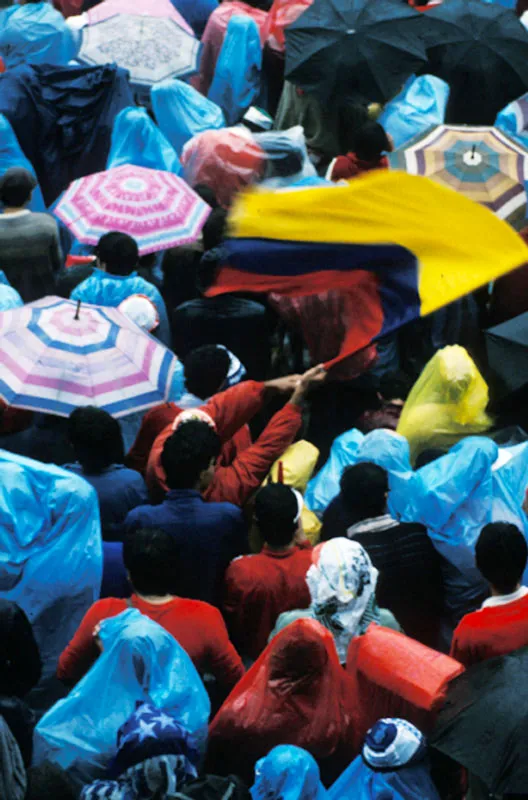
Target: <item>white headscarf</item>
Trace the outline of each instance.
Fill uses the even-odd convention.
[[[359,543],[345,538],[334,538],[314,550],[314,562],[308,571],[306,578],[312,600],[312,608],[316,616],[333,634],[341,664],[346,661],[348,647],[352,638],[357,635],[362,618],[374,594],[379,573],[373,566],[367,553]]]

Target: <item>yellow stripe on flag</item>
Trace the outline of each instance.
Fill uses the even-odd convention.
[[[399,244],[416,255],[419,265],[418,285],[421,302],[421,314],[425,315],[482,286],[528,261],[528,248],[514,230],[490,211],[448,188],[443,187],[426,178],[395,171],[378,170],[353,179],[345,185],[273,192],[253,190],[240,196],[230,214],[230,236],[236,237],[337,244]]]

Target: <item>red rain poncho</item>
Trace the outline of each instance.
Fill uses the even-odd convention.
[[[315,620],[301,618],[288,626],[272,640],[260,657],[231,693],[210,726],[208,757],[208,771],[238,774],[250,783],[253,779],[255,762],[278,744],[291,744],[305,748],[319,762],[323,783],[333,782],[359,752],[361,741],[357,735],[356,704],[353,681],[340,666],[332,635]]]
[[[346,669],[355,682],[361,708],[360,735],[364,736],[377,720],[388,717],[405,718],[426,734],[431,730],[438,710],[444,699],[448,684],[452,679],[464,671],[464,667],[452,658],[425,646],[401,633],[375,625],[370,625],[365,635],[353,639],[349,648]]]

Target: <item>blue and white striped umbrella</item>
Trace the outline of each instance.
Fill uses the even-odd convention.
[[[211,209],[190,187],[185,181],[172,173],[129,165],[125,165],[78,179],[70,185],[53,211],[65,224],[81,243],[95,245],[103,234],[113,230],[127,233],[137,241],[141,255],[195,242],[198,238]]]
[[[33,303],[0,313],[0,398],[10,406],[66,416],[79,406],[95,405],[118,417],[145,410],[167,400],[177,359],[172,352],[144,331],[117,309],[77,303],[57,297],[47,297]]]

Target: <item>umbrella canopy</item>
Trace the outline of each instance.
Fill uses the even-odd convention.
[[[512,319],[486,330],[486,346],[490,368],[502,379],[505,389],[509,392],[513,392],[528,384],[528,311]]]
[[[139,15],[145,15],[151,17],[164,17],[173,19],[178,25],[194,37],[194,31],[188,24],[184,18],[176,9],[170,0],[134,0],[133,10],[134,16]],[[129,14],[131,9],[130,1],[126,0],[103,0],[105,1],[85,12],[88,24],[91,25],[103,21],[119,14]]]
[[[55,208],[55,213],[67,226],[81,243],[95,245],[103,234],[110,231],[124,232],[136,239],[141,255],[196,241],[211,210],[209,206],[180,178],[172,173],[127,165],[100,172],[74,181],[66,191]]]
[[[132,83],[148,87],[165,79],[186,77],[197,71],[200,49],[200,42],[171,18],[158,16],[150,17],[139,14],[118,14],[83,29],[82,45],[78,57],[83,62],[92,65],[100,65],[113,62],[129,71]]]
[[[450,0],[427,12],[424,18],[423,38],[428,47],[429,64],[428,71],[442,78],[450,84],[451,92],[446,114],[446,122],[493,125],[497,113],[509,102],[523,94],[528,87],[528,33],[513,11],[494,3],[485,3],[480,0]]]
[[[449,756],[481,779],[492,793],[503,794],[524,794],[528,785],[528,762],[525,745],[528,734],[528,683],[526,679],[528,668],[528,648],[523,648],[504,657],[494,658],[472,667],[450,684],[446,701],[438,716],[436,727],[430,742],[436,749]]]
[[[117,309],[86,305],[56,297],[48,297],[25,306],[0,313],[0,399],[13,406],[67,417],[78,406],[93,405],[103,408],[116,417],[147,409],[167,399],[177,358],[155,339],[144,332]]]
[[[412,174],[423,175],[456,190],[491,209],[501,218],[520,228],[524,223],[527,202],[525,182],[528,178],[528,153],[523,147],[497,128],[440,125],[415,138],[403,148],[389,155],[391,167],[405,170]]]
[[[306,91],[315,92],[326,98],[338,96],[361,97],[369,102],[376,101],[384,102],[397,93],[406,79],[426,63],[426,51],[420,37],[424,16],[399,0],[384,0],[378,3],[367,0],[314,0],[313,4],[298,17],[286,30],[286,56],[285,77]]]

